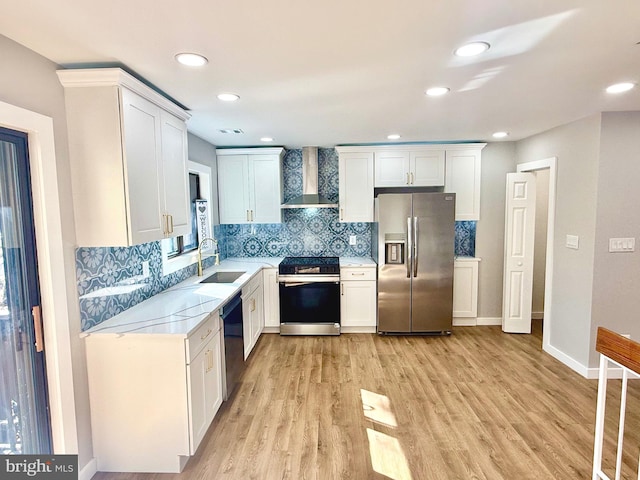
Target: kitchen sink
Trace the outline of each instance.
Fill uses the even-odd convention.
[[[200,281],[199,283],[232,283],[236,281],[240,277],[247,272],[241,271],[219,271],[214,273],[206,278]]]

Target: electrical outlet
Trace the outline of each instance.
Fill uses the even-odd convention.
[[[142,264],[142,273],[144,277],[149,277],[150,275],[150,270],[149,261],[143,261]]]
[[[357,236],[355,235],[350,235],[349,240],[349,245],[351,245],[353,246],[357,244]]]

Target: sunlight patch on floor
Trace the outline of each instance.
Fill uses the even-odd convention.
[[[395,415],[391,410],[391,406],[389,398],[387,396],[375,393],[367,390],[361,389],[361,396],[363,407],[365,417],[376,422],[393,428],[397,427],[397,423]]]
[[[407,459],[399,443],[398,439],[380,432],[367,428],[371,460],[374,471],[387,477],[394,480],[412,480],[412,478]]]

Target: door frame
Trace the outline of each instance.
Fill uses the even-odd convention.
[[[27,133],[31,175],[31,181],[36,239],[43,320],[48,391],[53,453],[58,454],[78,454],[77,426],[76,421],[71,337],[69,320],[79,316],[70,309],[67,287],[64,251],[74,247],[63,243],[61,212],[58,186],[53,124],[52,118],[0,101],[0,125],[6,128]]]
[[[555,211],[556,195],[557,161],[557,157],[552,157],[540,160],[522,163],[517,165],[517,173],[530,172],[534,172],[540,170],[549,169],[549,187],[547,221],[546,255],[545,270],[545,285],[544,298],[543,321],[543,342],[542,346],[543,350],[548,352],[550,349],[550,331],[552,327],[552,295],[554,244]]]

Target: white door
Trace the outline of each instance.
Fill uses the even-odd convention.
[[[341,153],[339,157],[339,218],[341,222],[373,222],[374,216],[373,200],[374,196],[374,161],[372,152],[362,153]]]
[[[249,195],[250,221],[257,223],[281,223],[282,219],[281,214],[281,206],[282,200],[280,182],[280,160],[278,155],[258,155],[249,157]]]
[[[531,315],[533,271],[536,190],[535,185],[535,175],[531,173],[508,173],[507,178],[505,228],[505,247],[503,295],[503,308],[502,331],[509,333],[531,333]]]
[[[249,223],[249,193],[248,170],[248,157],[245,155],[217,155],[218,171],[219,213],[221,224],[240,224]]]
[[[398,151],[396,152],[385,151],[381,152],[377,152],[375,156],[375,187],[404,187],[410,185],[410,155],[408,151]]]
[[[425,152],[411,152],[410,159],[410,184],[414,186],[444,186],[445,182],[445,150],[434,150]]]

